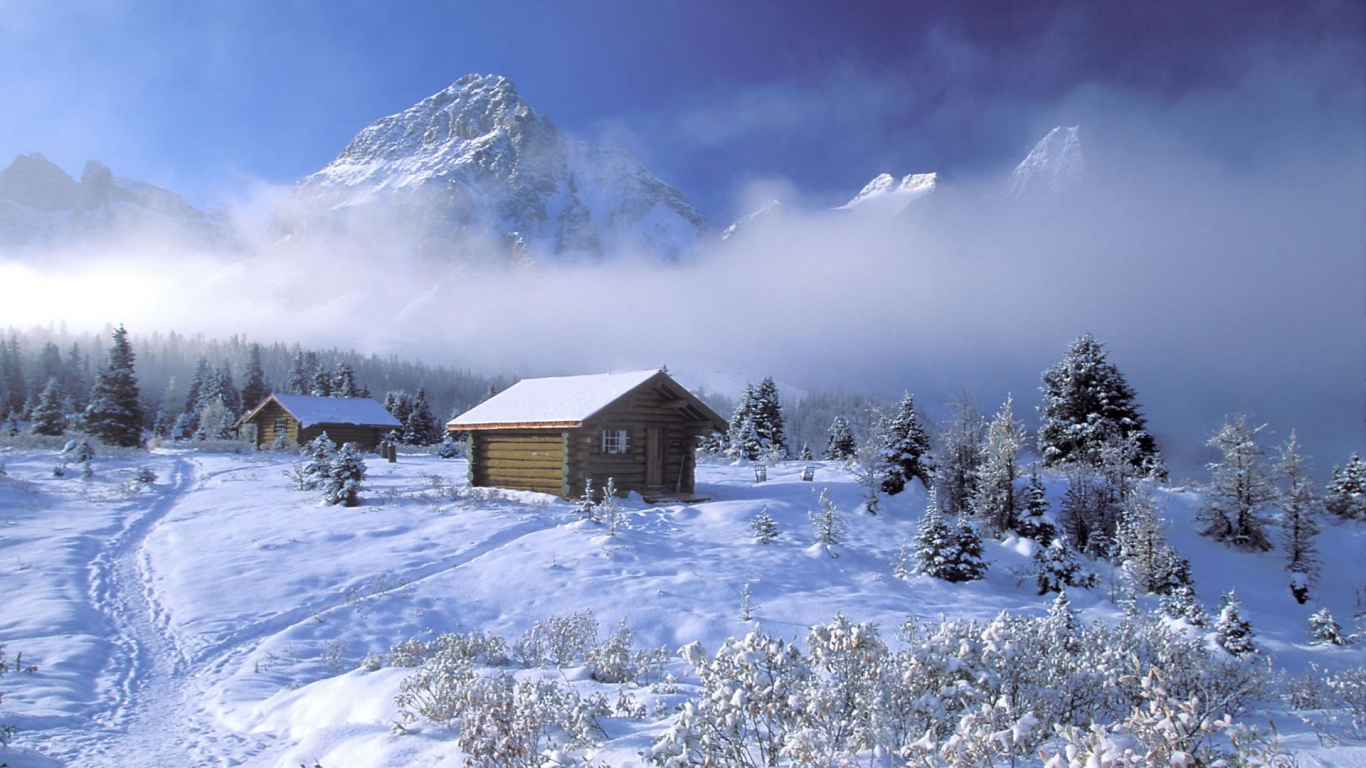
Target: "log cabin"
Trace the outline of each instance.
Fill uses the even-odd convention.
[[[369,398],[344,398],[273,394],[237,421],[237,428],[249,423],[256,425],[256,447],[274,444],[282,435],[286,442],[296,446],[303,445],[325,432],[332,441],[339,445],[349,442],[357,443],[364,451],[373,451],[386,433],[402,427],[401,423],[378,402]]]
[[[699,437],[725,430],[727,421],[661,370],[533,379],[523,380],[447,423],[448,432],[468,432],[469,485],[551,493],[567,499],[582,497],[588,479],[598,494],[610,477],[620,496],[636,490],[648,501],[702,501],[695,493],[695,451]]]

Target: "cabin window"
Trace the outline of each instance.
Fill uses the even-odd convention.
[[[277,436],[283,435],[287,433],[288,423],[286,419],[276,419],[273,424],[274,432]]]
[[[604,430],[602,433],[602,446],[601,450],[603,454],[625,454],[628,449],[628,438],[629,432],[626,430]]]

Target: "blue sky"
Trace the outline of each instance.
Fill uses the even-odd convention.
[[[745,207],[744,192],[754,181],[817,205],[844,201],[874,174],[936,170],[957,178],[1004,173],[1053,125],[1083,123],[1093,138],[1089,150],[1123,128],[1135,109],[1162,109],[1178,142],[1231,167],[1251,162],[1285,139],[1352,142],[1366,133],[1360,98],[1366,11],[1354,3],[1189,3],[651,2],[502,2],[498,3],[234,2],[0,0],[0,163],[26,151],[40,151],[76,175],[86,159],[97,158],[122,175],[168,186],[200,206],[227,203],[253,180],[286,184],[325,165],[361,127],[433,93],[469,71],[506,74],[527,99],[569,132],[626,148],[692,199],[718,227]]]

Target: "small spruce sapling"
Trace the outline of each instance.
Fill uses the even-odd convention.
[[[624,512],[620,506],[613,478],[609,476],[603,490],[603,498],[601,503],[598,507],[598,519],[608,527],[608,536],[616,536],[618,529],[624,522]]]
[[[842,544],[847,527],[843,516],[830,496],[829,487],[821,489],[818,499],[819,512],[809,512],[809,518],[815,530],[814,543],[822,546],[832,558],[839,556],[831,548]]]
[[[1234,591],[1230,590],[1221,597],[1221,606],[1219,616],[1216,622],[1216,643],[1234,657],[1256,653],[1256,648],[1253,642],[1255,634],[1249,621],[1244,618],[1241,611],[1241,604]]]
[[[738,618],[742,621],[752,621],[751,603],[750,605],[751,597],[750,585],[747,581],[742,587],[741,592],[741,610]]]
[[[1083,564],[1065,536],[1058,536],[1048,545],[1039,547],[1034,554],[1034,563],[1038,593],[1042,595],[1052,592],[1061,592],[1067,587],[1090,589],[1098,583],[1098,576]]]
[[[323,484],[323,500],[330,505],[356,506],[359,502],[359,494],[363,489],[366,467],[363,455],[358,444],[347,442],[334,456],[327,471]]]
[[[437,449],[437,457],[444,459],[454,459],[459,457],[460,453],[458,444],[448,433],[441,441]]]
[[[1353,454],[1345,466],[1333,469],[1333,479],[1326,488],[1324,501],[1328,511],[1347,520],[1366,520],[1366,463],[1357,454]]]
[[[751,522],[750,526],[752,530],[754,540],[762,544],[769,544],[773,542],[779,537],[780,533],[776,522],[770,514],[767,505],[764,505],[760,513]]]
[[[914,541],[913,558],[917,564],[916,571],[935,578],[947,578],[956,544],[953,531],[945,521],[937,499],[937,491],[933,487],[929,493],[926,510],[918,525]]]
[[[1032,539],[1042,546],[1047,546],[1058,534],[1057,526],[1052,517],[1045,487],[1035,470],[1031,472],[1029,481],[1022,494],[1023,509],[1017,521],[1015,530],[1020,536]]]
[[[1348,644],[1348,639],[1344,634],[1341,626],[1332,615],[1329,609],[1325,607],[1311,615],[1308,620],[1308,627],[1311,635],[1317,644],[1323,644],[1337,646],[1342,646]]]

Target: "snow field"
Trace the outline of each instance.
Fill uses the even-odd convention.
[[[602,719],[604,742],[592,757],[615,766],[639,764],[638,754],[667,726],[667,709],[687,698],[691,670],[674,652],[695,640],[709,650],[752,629],[802,643],[809,628],[841,612],[855,622],[874,621],[889,644],[906,616],[990,619],[1003,610],[1042,615],[1053,599],[1034,595],[1029,540],[986,541],[987,579],[958,586],[920,576],[901,581],[891,574],[899,548],[913,537],[926,500],[920,484],[885,502],[876,518],[857,511],[862,489],[834,462],[819,462],[815,482],[801,482],[798,462],[769,468],[767,483],[756,484],[750,467],[703,463],[697,490],[713,500],[692,506],[645,506],[636,498],[622,502],[627,522],[615,537],[575,514],[574,505],[542,494],[465,488],[465,462],[404,455],[395,465],[371,458],[363,504],[353,508],[321,506],[317,492],[294,491],[283,474],[296,458],[286,454],[155,453],[138,459],[95,459],[95,478],[51,477],[55,451],[0,452],[9,476],[0,482],[0,585],[9,600],[0,618],[0,641],[40,672],[0,678],[0,720],[24,728],[4,760],[15,766],[146,764],[286,766],[437,766],[462,760],[450,729],[419,722],[397,736],[395,694],[412,669],[355,669],[360,660],[414,636],[430,640],[442,632],[484,630],[514,642],[538,620],[592,610],[603,640],[624,618],[639,649],[667,647],[679,693],[594,683],[583,669],[512,670],[520,679],[546,675],[613,700],[623,688],[657,717]],[[1289,670],[1363,663],[1363,650],[1312,646],[1304,621],[1325,605],[1347,626],[1365,570],[1362,530],[1330,522],[1318,542],[1326,565],[1315,603],[1295,604],[1276,556],[1234,552],[1192,533],[1193,491],[1164,493],[1176,548],[1192,561],[1201,599],[1211,611],[1223,591],[1235,586],[1262,648]],[[810,542],[817,490],[827,487],[848,521],[848,536],[832,557]],[[1277,720],[1306,765],[1364,765],[1366,749],[1321,749],[1308,728]],[[1101,587],[1069,595],[1085,620],[1117,617],[1103,566]],[[749,523],[766,504],[781,533],[771,546],[753,543]],[[129,482],[136,466],[150,465],[160,479],[148,489]],[[740,621],[740,592],[749,584],[752,622]]]

